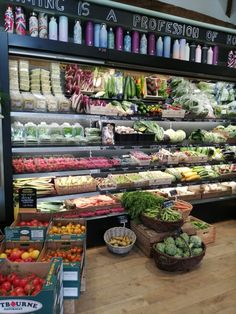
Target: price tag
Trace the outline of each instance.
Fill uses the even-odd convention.
[[[127,216],[119,216],[118,219],[120,224],[126,224],[128,221]]]
[[[173,206],[174,204],[174,202],[172,201],[166,201],[163,203],[163,207],[165,208],[169,208]]]
[[[22,188],[20,189],[19,190],[19,211],[21,212],[25,211],[30,212],[28,211],[35,212],[37,209],[37,190],[33,188]]]

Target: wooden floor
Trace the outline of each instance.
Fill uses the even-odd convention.
[[[200,267],[190,272],[183,274],[174,274],[160,271],[156,268],[153,260],[146,257],[136,248],[128,256],[122,257],[112,255],[107,251],[105,247],[92,249],[88,250],[87,255],[88,268],[87,271],[87,284],[86,291],[76,304],[76,313],[97,314],[118,314],[122,313],[139,314],[163,314],[174,313],[183,314],[188,313],[195,314],[209,314],[213,313],[224,314],[236,314],[236,221],[229,221],[216,224],[217,228],[217,239],[215,244],[208,247],[206,256]]]

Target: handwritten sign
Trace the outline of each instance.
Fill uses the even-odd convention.
[[[36,189],[32,188],[21,188],[23,189],[19,189],[19,208],[20,212],[24,212],[25,211],[30,212],[28,211],[33,211],[33,212],[37,210],[37,193]]]

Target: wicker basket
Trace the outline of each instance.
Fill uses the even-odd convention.
[[[170,222],[162,221],[158,219],[154,218],[151,218],[143,214],[140,216],[142,223],[149,228],[150,228],[156,231],[157,232],[170,232],[176,230],[178,230],[184,223],[184,219],[179,220],[175,222]]]
[[[120,254],[120,255],[129,253],[133,247],[136,241],[136,237],[135,233],[131,230],[127,228],[123,227],[115,227],[107,230],[104,235],[104,240],[106,244],[109,251],[116,254]],[[133,242],[129,246],[123,247],[116,247],[111,245],[108,241],[113,237],[122,237],[124,236],[128,236]]]
[[[197,256],[196,256],[180,258],[176,258],[156,250],[153,247],[152,252],[156,265],[159,269],[172,272],[177,271],[188,271],[195,267],[196,265],[200,263],[204,256],[206,251],[206,247],[204,243],[202,243],[203,253]]]
[[[187,210],[183,210],[176,208],[175,207],[175,203],[174,201],[174,205],[173,209],[181,213],[184,221],[186,221],[191,212],[193,208],[192,204],[189,203],[184,201],[185,200],[177,200],[183,204],[185,204],[189,206],[189,209]]]

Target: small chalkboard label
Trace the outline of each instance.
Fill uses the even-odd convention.
[[[127,216],[121,215],[123,216],[119,216],[118,219],[120,224],[126,224],[128,221]]]
[[[163,205],[165,207],[163,208],[168,208],[173,206],[174,202],[173,204],[173,201],[165,201]]]
[[[36,189],[32,188],[22,188],[20,189],[19,190],[19,209],[22,210],[36,210],[37,208],[37,193]]]

